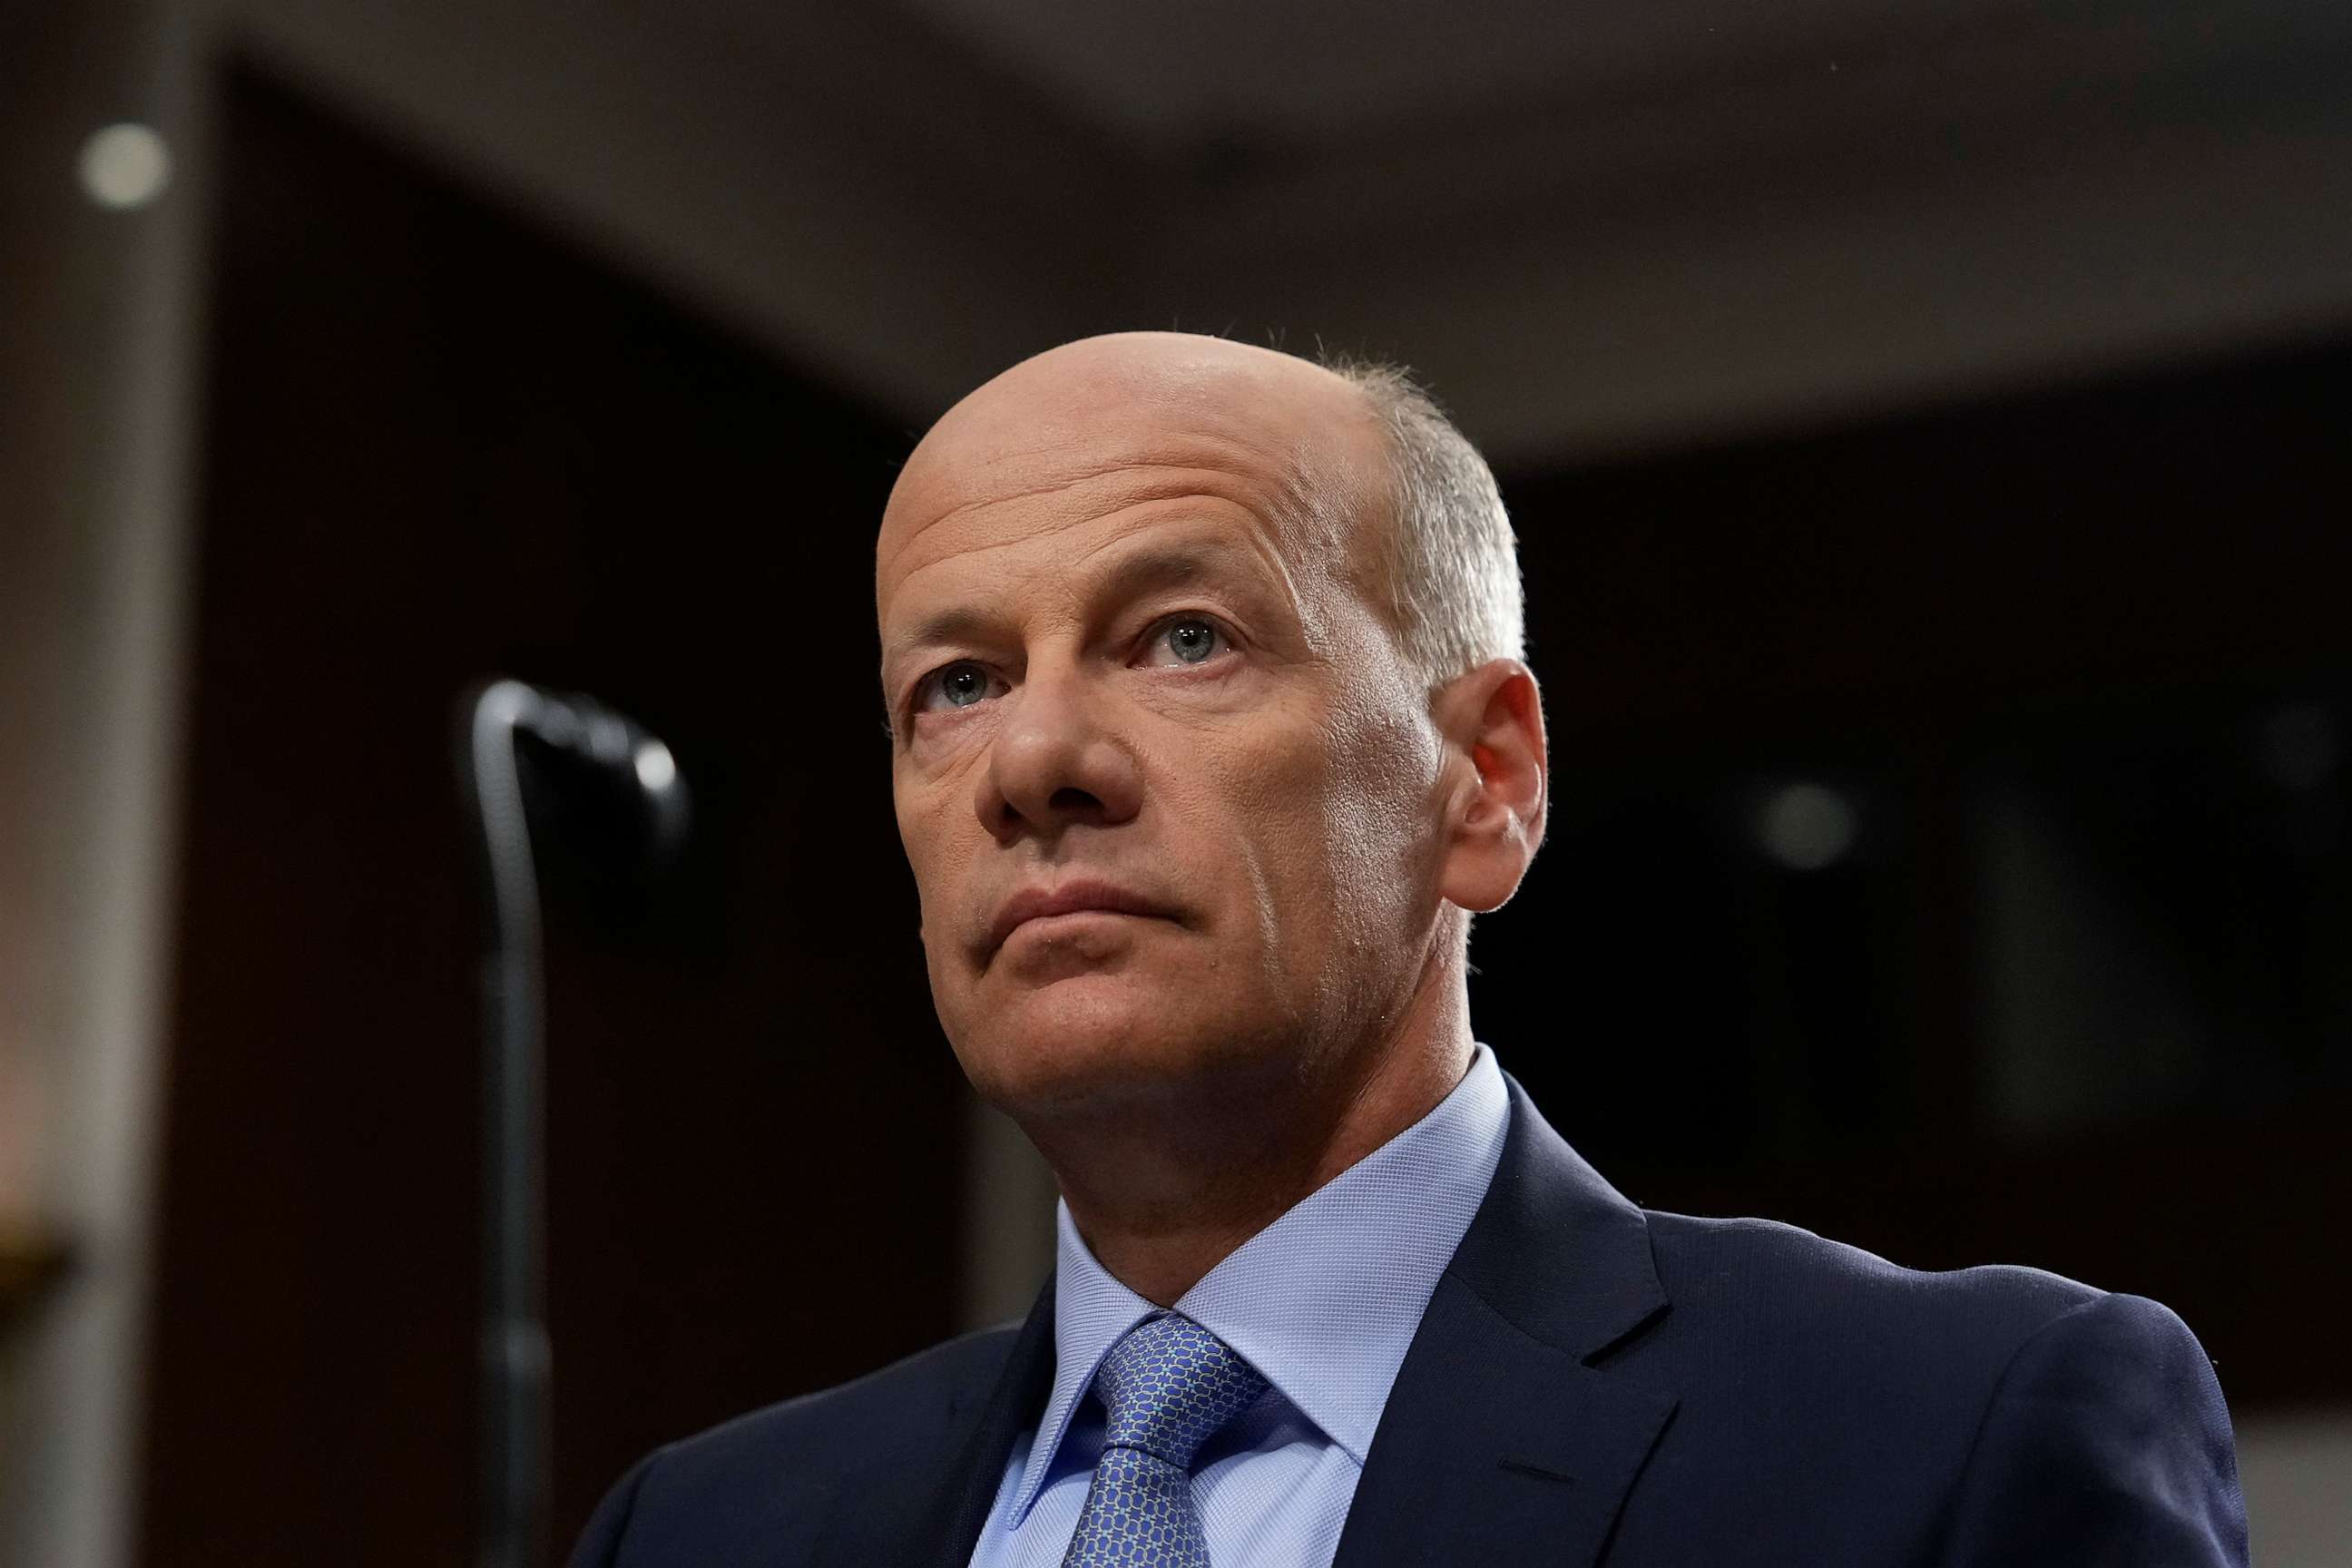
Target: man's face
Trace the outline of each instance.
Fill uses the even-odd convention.
[[[1141,334],[1080,342],[1016,367],[952,410],[916,451],[893,494],[877,546],[877,594],[898,826],[919,887],[930,984],[946,1034],[980,1092],[1015,1111],[1081,1110],[1181,1090],[1211,1075],[1235,1088],[1313,1069],[1391,1025],[1418,984],[1434,937],[1441,854],[1440,747],[1424,695],[1374,605],[1388,497],[1378,429],[1350,387],[1305,363],[1230,343]]]

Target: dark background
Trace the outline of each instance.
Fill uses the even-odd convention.
[[[174,1016],[144,1538],[149,1561],[409,1563],[465,1561],[471,1527],[480,915],[456,779],[457,707],[467,684],[495,671],[597,692],[665,737],[694,788],[698,836],[674,879],[639,903],[554,860],[549,921],[551,1330],[558,1347],[557,1514],[565,1541],[637,1451],[755,1404],[846,1378],[952,1331],[958,1079],[929,1010],[908,875],[896,851],[869,625],[871,529],[908,434],[505,218],[251,74],[229,96],[205,491],[181,951]]]
[[[551,930],[552,1279],[559,1536],[639,1451],[731,1413],[860,1373],[954,1329],[963,1094],[931,1017],[888,803],[870,621],[870,529],[919,422],[856,403],[247,68],[225,96],[165,1159],[142,1533],[147,1560],[415,1563],[464,1557],[471,1509],[477,915],[450,757],[454,703],[491,670],[600,692],[668,738],[698,793],[698,839],[677,876],[640,900],[557,869]],[[2021,1261],[2166,1300],[2200,1332],[2240,1414],[2352,1399],[2352,1361],[2319,1313],[2346,1286],[2347,1037],[2344,723],[2347,342],[2334,341],[1702,449],[1502,476],[1519,531],[1556,766],[1554,834],[1523,898],[1478,930],[1478,1028],[1579,1147],[1645,1205],[1785,1217],[1920,1267]],[[1821,870],[1793,871],[1759,848],[1759,816],[1794,781],[1833,787],[1857,815],[1853,847]]]

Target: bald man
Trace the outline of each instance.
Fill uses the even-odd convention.
[[[1643,1212],[1569,1149],[1472,1033],[1465,981],[1469,920],[1509,900],[1543,837],[1548,758],[1509,526],[1486,466],[1427,399],[1393,371],[1337,370],[1213,339],[1147,332],[1080,341],[1011,368],[949,412],[909,458],[881,521],[875,577],[897,821],[919,889],[930,985],[944,1031],[977,1091],[1014,1118],[1054,1168],[1061,1191],[1057,1271],[1024,1324],[959,1340],[842,1388],[763,1411],[651,1455],[613,1489],[577,1550],[582,1568],[705,1565],[1542,1565],[2243,1563],[2244,1529],[2227,1415],[2207,1357],[2165,1308],[2019,1268],[1921,1275],[1784,1226]]]

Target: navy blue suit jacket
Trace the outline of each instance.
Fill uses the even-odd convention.
[[[1643,1212],[1611,1188],[1545,1122],[1514,1082],[1510,1130],[1494,1184],[1433,1297],[1379,1425],[1338,1551],[1336,1567],[1703,1568],[1706,1565],[2197,1565],[2244,1563],[2247,1542],[2229,1420],[2210,1362],[2181,1321],[2158,1303],[2012,1267],[1916,1273],[1787,1226]],[[620,1481],[578,1545],[574,1568],[962,1568],[986,1519],[1013,1441],[1042,1411],[1054,1369],[1051,1285],[1024,1324],[960,1339],[843,1387],[775,1406],[655,1452]]]

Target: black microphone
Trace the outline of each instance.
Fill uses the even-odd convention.
[[[599,868],[642,877],[665,869],[681,851],[689,826],[690,810],[687,789],[669,747],[629,718],[584,695],[551,693],[525,687],[504,700],[494,700],[495,686],[482,697],[511,710],[515,749],[527,761],[521,780],[531,816],[572,840]]]
[[[550,1349],[545,1325],[545,1251],[543,988],[539,879],[532,834],[533,815],[548,818],[595,857],[615,858],[638,878],[656,873],[677,856],[690,826],[687,787],[669,748],[633,721],[584,694],[551,692],[510,679],[478,688],[466,703],[460,771],[477,826],[489,921],[480,978],[485,1007],[483,1192],[479,1568],[536,1568],[544,1560],[549,1495],[548,1417]]]

